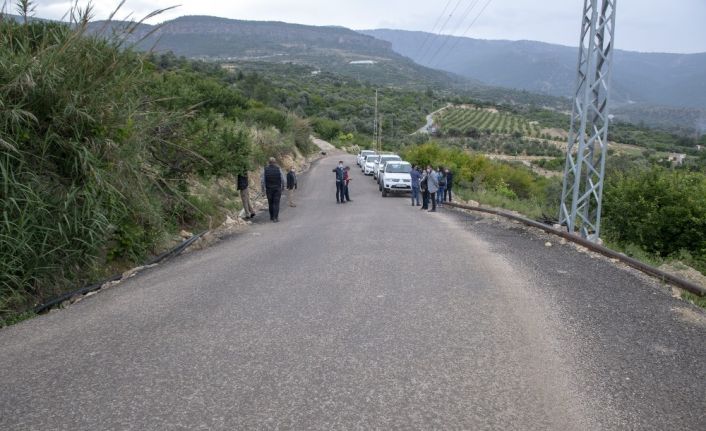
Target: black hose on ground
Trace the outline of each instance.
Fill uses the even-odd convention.
[[[706,288],[686,280],[653,267],[628,256],[592,242],[563,230],[556,229],[552,227],[530,219],[500,210],[478,207],[474,207],[452,203],[444,203],[444,205],[464,210],[480,212],[488,214],[495,215],[519,222],[526,225],[540,229],[548,233],[559,236],[567,240],[580,245],[590,250],[619,261],[635,269],[674,285],[698,296],[706,296]]]
[[[59,304],[76,296],[81,296],[100,289],[106,283],[117,281],[122,279],[122,274],[117,274],[100,281],[76,290],[63,294],[48,301],[34,308],[33,312],[37,314],[41,313]],[[184,241],[175,247],[155,257],[142,266],[148,266],[157,264],[180,254],[193,243],[204,235],[208,231],[204,231]]]

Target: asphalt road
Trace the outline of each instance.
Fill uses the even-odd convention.
[[[73,306],[0,331],[0,430],[350,429],[587,430],[607,429],[706,430],[706,313],[671,297],[666,289],[644,277],[566,246],[545,247],[546,238],[517,227],[448,210],[430,214],[411,206],[407,197],[382,198],[372,180],[353,170],[352,203],[336,205],[333,169],[336,157],[328,157],[301,178],[299,206],[283,210],[278,224],[269,223],[265,213],[249,231],[200,252],[184,255]]]

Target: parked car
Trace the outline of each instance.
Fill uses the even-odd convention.
[[[366,156],[371,154],[375,154],[377,153],[373,150],[361,150],[357,157],[356,161],[358,166],[363,167],[363,164]]]
[[[375,164],[375,168],[373,172],[373,175],[376,180],[378,179],[378,176],[384,167],[384,163],[390,161],[401,161],[401,157],[397,155],[391,154],[382,155],[376,160]]]
[[[411,192],[412,188],[410,171],[412,170],[412,166],[409,162],[401,161],[388,161],[385,165],[384,170],[380,175],[381,180],[380,183],[381,192],[383,197],[387,197],[391,193],[402,193]]]
[[[372,163],[374,163],[375,158],[380,156],[377,154],[369,154],[365,156],[364,155],[361,165],[361,172],[365,173],[365,167],[367,162],[369,161]]]
[[[378,155],[367,155],[365,161],[363,165],[363,173],[366,175],[373,175],[374,170],[375,166],[375,163],[380,156]]]

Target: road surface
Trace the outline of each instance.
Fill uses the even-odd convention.
[[[354,170],[351,203],[336,205],[333,167],[339,156],[330,156],[301,177],[299,206],[283,210],[278,224],[269,223],[261,213],[252,229],[203,251],[185,255],[61,311],[45,315],[0,331],[0,430],[353,429],[585,430],[610,429],[706,430],[706,318],[703,312],[670,296],[667,290],[646,278],[565,246],[545,247],[545,240],[526,230],[451,211],[430,214],[410,206],[407,197],[381,198],[373,181]]]
[[[433,112],[426,116],[426,124],[417,131],[416,133],[427,134],[431,133],[431,129],[433,125],[434,121],[434,115],[449,108],[452,105],[448,104],[447,105]]]

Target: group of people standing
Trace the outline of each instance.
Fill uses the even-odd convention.
[[[410,172],[412,188],[412,206],[421,206],[421,209],[436,212],[437,205],[452,201],[453,174],[449,169],[439,166],[437,171],[431,165],[427,165],[426,169],[422,170],[421,166],[414,166]],[[289,206],[295,208],[295,191],[298,187],[296,173],[294,167],[290,168],[286,175],[278,165],[275,158],[270,158],[260,177],[261,189],[267,198],[270,218],[271,222],[279,222],[279,211],[282,192],[286,187]],[[339,161],[337,166],[331,171],[335,173],[336,187],[336,201],[340,204],[351,202],[350,195],[350,166],[344,166],[343,161]],[[248,178],[247,173],[237,175],[237,189],[239,190],[246,218],[254,218],[256,214],[250,201]]]
[[[437,205],[441,205],[445,202],[452,202],[453,174],[449,169],[439,166],[437,171],[430,165],[428,165],[424,171],[420,166],[414,166],[410,173],[412,184],[412,206],[420,206],[422,210],[427,210],[431,212],[436,212]],[[431,201],[431,209],[428,208]],[[420,205],[420,194],[422,203]]]
[[[351,202],[350,195],[350,190],[349,185],[351,180],[350,175],[350,166],[344,166],[343,161],[339,161],[337,166],[331,171],[335,173],[336,183],[336,200],[338,204],[343,204],[347,202]]]
[[[295,200],[295,191],[298,186],[295,168],[292,166],[286,175],[278,165],[275,158],[270,158],[268,164],[264,169],[260,177],[261,189],[267,198],[270,218],[271,222],[279,222],[279,211],[282,192],[286,187],[288,199],[288,203],[290,207],[296,207]],[[240,192],[241,199],[246,218],[254,218],[256,214],[250,201],[249,190],[249,182],[247,173],[237,175],[237,188]]]

